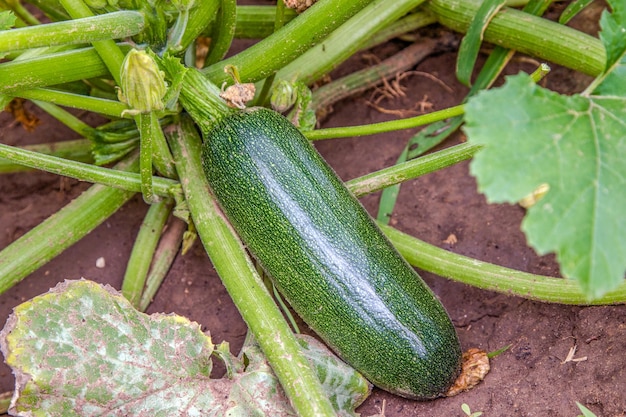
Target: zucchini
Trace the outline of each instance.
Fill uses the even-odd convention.
[[[283,116],[265,108],[252,108],[226,116],[206,136],[202,155],[204,171],[219,205],[244,243],[295,311],[340,357],[360,372],[375,385],[392,393],[414,399],[430,399],[443,395],[459,375],[461,358],[460,345],[454,328],[444,308],[414,270],[393,247],[361,205],[303,135]]]

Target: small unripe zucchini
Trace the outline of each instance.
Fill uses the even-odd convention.
[[[203,148],[203,166],[213,192],[225,214],[245,244],[296,312],[338,355],[378,387],[407,398],[430,399],[443,395],[460,372],[461,352],[456,332],[444,308],[414,270],[395,250],[365,210],[303,135],[281,115],[263,108],[253,108],[224,117],[207,136]]]

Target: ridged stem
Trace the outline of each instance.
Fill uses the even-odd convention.
[[[322,389],[319,381],[303,355],[299,345],[277,306],[268,292],[251,261],[246,254],[245,248],[219,209],[217,203],[209,192],[209,186],[201,166],[200,153],[201,146],[200,137],[189,119],[183,119],[183,125],[169,131],[169,142],[177,162],[177,166],[191,215],[198,234],[216,270],[244,320],[257,340],[280,382],[295,411],[301,416],[332,416],[336,415]]]
[[[116,118],[131,117],[122,113],[129,108],[125,103],[96,97],[82,95],[64,91],[41,88],[25,90],[16,91],[14,96],[30,100],[35,100],[44,101],[62,106],[98,113],[102,115]]]
[[[429,244],[390,227],[378,224],[393,244],[410,264],[416,267],[453,280],[487,290],[518,296],[543,302],[576,305],[601,305],[626,303],[626,283],[622,283],[619,287],[599,299],[591,301],[584,295],[575,281],[531,274],[499,266],[456,254]]]
[[[85,18],[8,30],[0,31],[0,54],[6,52],[46,46],[87,43],[109,39],[119,39],[134,35],[144,29],[144,19],[142,14],[135,11],[119,11]]]
[[[112,39],[106,39],[108,40],[93,41],[92,44],[95,49],[116,82],[117,85],[121,85],[120,78],[120,72],[123,60],[124,60],[124,54]],[[60,0],[60,2],[72,18],[75,19],[85,18],[95,16],[89,8],[82,0]]]
[[[251,6],[247,5],[237,6],[237,11],[236,24],[234,36],[236,38],[262,39],[270,35],[274,32],[275,26],[276,6],[258,6],[260,5]],[[297,17],[296,12],[290,9],[286,9],[284,15],[285,22],[290,21]]]
[[[254,82],[267,77],[286,65],[314,45],[320,42],[330,33],[372,1],[370,0],[319,0],[303,14],[294,19],[285,26],[256,44],[237,54],[204,69],[203,73],[218,85],[225,81],[230,81],[228,75],[224,73],[224,67],[228,65],[238,67],[242,82]]]
[[[412,128],[425,125],[452,117],[460,115],[464,113],[464,106],[460,105],[414,117],[365,125],[333,128],[319,129],[302,133],[310,140],[319,140],[346,137],[361,136],[370,135],[404,129]]]
[[[170,269],[180,249],[187,226],[185,222],[175,217],[172,217],[160,240],[156,249],[142,295],[138,305],[138,309],[143,312],[147,309],[157,292]]]
[[[55,156],[59,158],[88,163],[93,163],[93,158],[91,152],[92,142],[87,139],[78,139],[59,142],[24,146],[23,149],[41,154],[45,154]],[[0,158],[0,174],[7,173],[12,173],[34,169],[20,164],[17,164],[9,160]]]
[[[114,213],[133,196],[133,192],[108,187],[101,185],[94,185],[71,202],[5,248],[0,253],[0,294],[5,291],[74,244]],[[134,159],[118,164],[118,168],[122,170],[134,170],[139,166]]]
[[[140,305],[140,302],[148,275],[162,231],[172,210],[174,203],[172,199],[168,199],[152,204],[148,209],[134,243],[133,248],[127,266],[122,285],[122,294],[138,309]]]
[[[395,0],[392,8],[387,0],[374,0],[339,27],[320,43],[316,45],[278,71],[276,78],[290,81],[296,78],[306,84],[310,84],[329,72],[364,46],[372,35],[395,21],[423,2],[425,0]]]
[[[43,154],[16,147],[0,144],[0,157],[21,165],[93,183],[97,183],[116,188],[133,192],[141,192],[141,178],[139,173],[100,167],[85,163],[60,158],[55,156]],[[152,181],[154,193],[159,196],[178,198],[180,191],[180,185],[177,181],[160,177],[153,177]]]
[[[461,161],[470,159],[482,146],[464,143],[415,159],[408,161],[362,176],[346,182],[346,185],[355,196],[359,197],[363,195],[375,192],[387,187],[451,166]]]
[[[603,71],[605,64],[605,52],[600,40],[584,33],[563,25],[512,8],[503,8],[491,21],[484,33],[484,40],[490,43],[514,50],[594,76],[598,75]],[[465,32],[481,3],[480,0],[430,0],[425,6],[426,10],[432,13],[440,23],[456,31]]]

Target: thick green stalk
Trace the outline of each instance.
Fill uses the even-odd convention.
[[[215,268],[243,318],[256,338],[298,415],[305,417],[312,416],[336,416],[335,412],[324,394],[319,381],[303,355],[298,343],[285,320],[264,285],[247,255],[244,247],[219,209],[217,203],[209,192],[209,185],[204,175],[200,160],[201,142],[197,132],[189,120],[185,118],[183,126],[169,132],[170,145],[174,154],[190,212],[200,238]]]
[[[93,47],[60,52],[28,59],[8,62],[0,64],[0,92],[8,95],[12,91],[42,87],[70,82],[79,80],[104,76],[108,74],[107,68]]]
[[[88,164],[30,151],[26,149],[18,148],[0,144],[0,157],[21,165],[89,182],[96,183],[132,192],[141,192],[141,177],[138,173],[100,167]],[[155,194],[162,197],[172,197],[176,199],[180,196],[180,185],[177,181],[155,176],[152,180]]]
[[[234,38],[262,39],[270,35],[275,31],[275,26],[276,6],[256,6],[243,5],[237,7],[237,11],[236,24]],[[296,12],[291,9],[286,9],[283,16],[285,23],[290,21],[297,17]]]
[[[95,41],[91,43],[115,80],[117,85],[121,85],[120,78],[120,72],[122,64],[124,58],[124,54],[117,45],[113,39],[107,39],[109,40]],[[60,0],[60,2],[72,18],[73,19],[92,17],[94,14],[82,0]]]
[[[140,114],[136,116],[136,121],[140,134],[140,166],[141,188],[142,194],[145,202],[151,204],[158,201],[154,194],[153,185],[153,170],[152,159],[153,153],[152,138],[153,134],[152,131],[151,114]]]
[[[56,45],[79,44],[110,39],[119,39],[134,35],[144,29],[144,19],[142,14],[135,11],[120,11],[101,15],[67,21],[40,25],[10,30],[0,31],[0,53],[18,50]]]
[[[95,129],[68,111],[56,105],[45,101],[33,100],[34,104],[35,104],[50,115],[63,124],[75,132],[84,137],[91,137],[94,133]]]
[[[279,30],[258,43],[227,59],[206,68],[202,71],[216,84],[220,86],[223,81],[230,81],[228,75],[224,73],[224,67],[228,65],[238,67],[242,82],[254,82],[269,76],[277,70],[283,67],[314,45],[320,42],[330,33],[372,1],[370,0],[320,0],[304,13]],[[394,9],[396,3],[387,6]]]
[[[216,16],[219,6],[219,2],[215,0],[210,1],[190,2],[193,6],[189,12],[189,18],[184,32],[178,45],[169,44],[168,46],[174,51],[180,51],[186,49],[205,29]],[[169,36],[171,37],[172,33],[170,32]]]
[[[5,248],[0,253],[0,294],[55,257],[71,246],[108,218],[133,196],[133,192],[108,187],[100,185],[94,185],[74,200]],[[127,161],[118,165],[118,169],[129,170],[137,169],[136,161]]]
[[[61,5],[58,0],[26,0],[26,2],[31,4],[44,13],[52,20],[57,21],[70,19],[67,13]]]
[[[319,140],[346,137],[361,136],[370,135],[404,129],[413,128],[460,115],[464,113],[464,106],[460,105],[414,117],[365,125],[346,127],[319,129],[302,133],[310,140]]]
[[[206,64],[208,65],[216,63],[223,59],[230,48],[235,33],[235,29],[237,22],[237,8],[235,0],[221,0],[221,3],[211,37],[211,42],[209,52],[206,59]]]
[[[589,301],[580,289],[578,284],[571,280],[535,275],[499,266],[456,254],[421,241],[388,226],[379,225],[383,231],[399,251],[411,265],[447,278],[483,289],[518,296],[543,302],[577,305],[592,305],[621,304],[626,303],[626,282],[600,299]]]
[[[177,175],[174,161],[168,146],[161,127],[157,112],[151,112],[150,117],[150,121],[152,136],[153,158],[153,165],[159,174],[166,177],[176,179]]]
[[[15,91],[14,96],[26,99],[44,101],[66,107],[74,108],[97,113],[102,115],[116,118],[131,117],[123,112],[128,110],[128,106],[124,103],[106,99],[57,90],[41,88],[26,90]]]
[[[448,167],[462,161],[470,159],[482,146],[464,143],[415,159],[374,172],[346,182],[346,185],[355,196],[359,197],[363,195],[375,192],[387,187]]]
[[[140,305],[140,302],[151,264],[154,258],[155,252],[164,227],[171,212],[174,204],[173,199],[167,199],[151,205],[143,221],[134,243],[133,248],[127,266],[121,289],[123,295],[138,309]]]
[[[154,255],[153,260],[138,307],[139,310],[143,312],[147,309],[172,265],[180,249],[187,226],[185,222],[175,217],[172,217],[160,240]]]
[[[416,42],[421,42],[423,39],[409,33],[437,22],[437,19],[430,13],[420,10],[420,11],[413,12],[380,30],[371,36],[363,47],[363,49],[369,49],[373,47],[384,43],[399,37],[407,37],[411,38],[415,37]]]
[[[220,97],[221,90],[199,71],[193,68],[188,68],[185,73],[181,89],[181,93],[179,99],[182,105],[191,116],[199,127],[202,132],[206,132],[211,129],[214,124],[226,115],[235,111],[226,104]]]
[[[603,71],[605,64],[605,51],[600,40],[584,33],[563,25],[524,12],[509,8],[504,8],[491,21],[484,34],[484,40],[490,43],[514,50],[594,76],[598,75]],[[435,15],[440,23],[456,31],[465,32],[481,3],[481,0],[430,0],[425,6],[427,10]]]
[[[277,79],[291,80],[296,79],[309,85],[331,71],[364,46],[373,34],[396,21],[411,10],[421,4],[425,0],[395,0],[391,7],[388,0],[374,0],[334,31],[320,43],[313,47],[281,69],[276,75]]]
[[[60,142],[24,146],[23,149],[34,152],[55,156],[59,158],[88,163],[93,163],[93,157],[91,153],[92,141],[85,139],[79,139]],[[34,169],[33,168],[18,164],[6,159],[0,159],[0,174],[5,173],[12,173]]]

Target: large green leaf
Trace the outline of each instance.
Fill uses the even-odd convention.
[[[223,349],[215,351],[209,336],[205,335],[197,324],[179,316],[158,314],[149,316],[135,310],[128,301],[110,287],[103,287],[89,280],[63,282],[49,292],[15,308],[0,336],[0,347],[16,377],[16,387],[10,410],[15,415],[59,417],[122,416],[296,416],[259,348],[254,344],[247,345],[244,351],[247,367]],[[338,359],[315,339],[303,339],[301,343],[307,356],[313,363],[340,416],[355,416],[354,409],[369,395],[370,385],[365,379]],[[231,377],[219,379],[210,379],[213,352],[225,360]]]
[[[466,131],[469,141],[485,147],[475,157],[471,165],[471,172],[478,179],[479,188],[491,202],[515,202],[530,194],[542,184],[548,184],[550,190],[540,201],[529,209],[522,226],[529,242],[540,254],[556,252],[563,276],[576,279],[590,298],[598,297],[622,282],[626,266],[626,219],[624,212],[626,203],[626,98],[618,96],[562,96],[535,85],[529,76],[521,74],[508,78],[503,87],[479,94],[468,102],[466,109]]]

